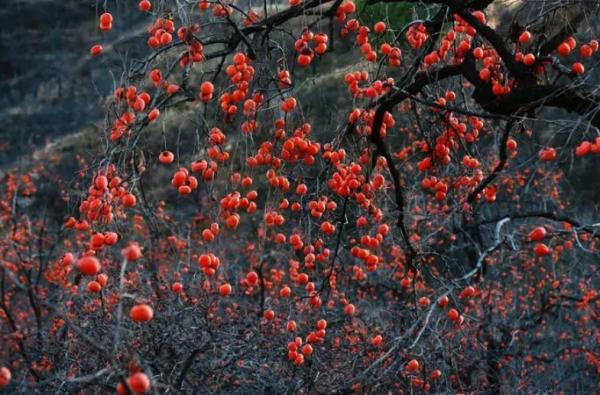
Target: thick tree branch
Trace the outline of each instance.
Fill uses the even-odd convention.
[[[499,97],[489,101],[484,97],[474,97],[483,108],[491,113],[509,115],[519,112],[526,108],[532,109],[545,106],[561,108],[569,112],[578,114],[586,118],[596,127],[600,127],[600,97],[596,95],[589,93],[580,88],[566,85],[537,85],[517,89],[507,95]]]

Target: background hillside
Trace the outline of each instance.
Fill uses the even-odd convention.
[[[6,0],[0,9],[0,139],[2,146],[0,153],[0,164],[9,164],[22,155],[26,156],[35,149],[39,148],[60,137],[73,133],[100,121],[103,115],[103,98],[112,88],[111,78],[118,81],[122,65],[116,63],[117,54],[130,39],[143,33],[144,23],[139,12],[132,12],[135,8],[135,2],[117,2],[119,17],[124,19],[124,23],[120,23],[104,38],[115,44],[113,50],[102,60],[92,62],[87,50],[100,36],[96,24],[98,12],[94,2],[71,0]],[[127,56],[136,57],[135,46],[127,45]],[[107,77],[106,65],[115,73]]]

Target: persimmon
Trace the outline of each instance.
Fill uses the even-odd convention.
[[[179,92],[180,88],[177,84],[169,84],[167,87],[167,92],[169,95],[173,95],[178,92]]]
[[[567,56],[570,54],[571,50],[571,48],[567,43],[563,42],[558,46],[557,51],[561,56]]]
[[[294,97],[290,97],[283,102],[281,106],[282,111],[287,112],[291,111],[292,110],[296,107],[297,103],[296,99]]]
[[[160,163],[165,164],[172,164],[175,158],[174,154],[170,151],[162,151],[159,155],[159,159]]]
[[[205,241],[210,242],[214,240],[216,236],[215,235],[210,229],[204,229],[202,232],[202,236]]]
[[[323,330],[327,328],[327,321],[324,319],[319,319],[316,323],[316,328],[319,330]]]
[[[544,161],[551,161],[555,160],[557,156],[557,151],[553,148],[545,148],[541,150],[540,150],[538,156],[539,154],[540,159]]]
[[[486,81],[490,79],[491,73],[489,69],[487,68],[482,68],[484,69],[480,70],[479,77],[481,80]]]
[[[546,229],[542,226],[540,226],[535,228],[530,232],[528,236],[530,240],[535,241],[541,241],[546,237],[547,233]]]
[[[248,187],[252,185],[253,181],[254,180],[250,177],[244,177],[241,181],[241,185],[244,187]]]
[[[141,372],[136,372],[131,375],[127,380],[129,387],[133,392],[135,394],[143,394],[147,393],[150,389],[151,384],[150,380],[146,374]]]
[[[238,52],[234,55],[233,60],[234,64],[239,65],[246,63],[247,59],[245,54],[241,52]]]
[[[204,81],[200,86],[200,91],[202,95],[207,96],[212,95],[214,91],[214,85],[209,81]]]
[[[106,274],[102,273],[97,275],[96,280],[100,285],[102,287],[104,287],[106,284],[108,280],[108,276]]]
[[[302,365],[304,362],[304,355],[302,354],[296,354],[295,358],[294,359],[294,363],[297,365]]]
[[[506,146],[509,150],[513,151],[514,150],[517,148],[517,142],[513,138],[509,138],[507,141]]]
[[[183,185],[178,187],[178,192],[182,195],[187,195],[192,193],[193,189],[191,185],[193,185],[191,184],[189,185]]]
[[[141,0],[138,5],[139,9],[144,12],[147,12],[151,10],[152,9],[152,5],[150,1],[148,0]]]
[[[407,372],[409,372],[413,373],[418,371],[420,367],[420,366],[419,362],[415,359],[411,359],[406,365],[405,368]]]
[[[297,326],[296,322],[292,320],[290,322],[289,320],[286,326],[287,331],[292,332],[294,332],[296,330]]]
[[[381,34],[385,32],[386,30],[386,25],[384,22],[380,21],[374,24],[374,31],[377,33]]]
[[[455,321],[459,319],[460,315],[458,311],[455,309],[453,308],[448,311],[448,318],[453,321]]]
[[[229,229],[235,229],[238,227],[240,220],[240,219],[239,215],[235,214],[230,216],[226,218],[226,224]]]
[[[355,306],[352,304],[347,304],[344,308],[344,314],[351,316],[355,314],[356,310]]]
[[[178,294],[182,293],[183,291],[183,285],[179,282],[173,282],[171,285],[171,289],[173,293]]]
[[[438,304],[441,308],[445,308],[449,303],[449,298],[447,296],[443,296],[438,299]]]
[[[551,253],[551,249],[545,244],[541,243],[535,244],[534,251],[537,256],[545,256],[550,254]]]
[[[349,0],[345,0],[340,6],[346,14],[350,14],[355,12],[356,8],[355,4],[353,1]]]
[[[578,145],[575,149],[575,155],[579,157],[585,156],[591,152],[592,150],[592,145],[593,144],[588,141],[583,141],[582,143]]]
[[[309,282],[308,284],[307,282],[305,289],[308,294],[312,294],[315,291],[316,287],[314,283],[315,282]]]
[[[97,45],[93,45],[90,49],[90,53],[92,57],[96,57],[102,54],[103,52],[103,47],[102,45],[96,44]]]
[[[459,299],[463,299],[475,296],[476,292],[477,292],[475,288],[472,286],[466,286],[459,294]]]
[[[585,58],[590,57],[593,55],[594,51],[592,46],[587,44],[585,44],[581,46],[579,51],[581,56]]]
[[[209,254],[203,254],[199,256],[198,260],[198,264],[202,267],[207,267],[211,265],[213,261],[213,260]]]
[[[164,32],[160,37],[160,42],[163,46],[166,45],[170,44],[172,41],[172,36],[170,33],[166,32]]]
[[[530,66],[534,64],[535,62],[535,55],[531,53],[527,53],[523,58],[523,62],[526,66]]]
[[[232,288],[230,284],[229,283],[225,283],[219,286],[219,292],[221,296],[225,297],[230,295],[232,291]]]
[[[249,191],[246,196],[250,201],[251,201],[255,200],[258,196],[258,192],[254,190],[253,191]]]
[[[297,60],[298,64],[302,67],[306,67],[311,64],[312,59],[311,57],[307,55],[302,54],[298,56]]]
[[[139,259],[143,256],[141,248],[138,243],[131,243],[121,251],[123,257],[129,261],[135,261]]]
[[[95,233],[92,237],[90,243],[92,249],[98,250],[102,248],[104,246],[105,242],[105,235],[101,233]]]
[[[0,368],[0,388],[2,388],[7,387],[11,380],[12,376],[11,372],[7,367],[3,366],[1,367]]]
[[[99,261],[96,257],[92,256],[85,256],[80,258],[77,262],[77,267],[81,274],[89,276],[95,275],[99,273],[101,269],[101,265]]]
[[[155,108],[148,113],[148,117],[149,121],[153,121],[157,119],[159,117],[160,113],[159,109]]]
[[[71,253],[66,253],[62,256],[61,261],[64,265],[72,265],[74,261],[74,255]]]
[[[256,284],[259,278],[258,274],[256,272],[252,271],[246,275],[246,279],[248,283],[248,284],[252,286]]]
[[[326,234],[329,235],[334,234],[336,229],[335,226],[328,221],[324,221],[321,225],[321,231]]]
[[[301,183],[303,184],[298,184],[296,188],[296,193],[301,196],[306,194],[308,190],[306,184]]]
[[[280,233],[276,234],[274,239],[276,244],[284,244],[286,241],[286,237],[283,233]]]
[[[264,311],[263,316],[266,320],[273,320],[275,317],[275,313],[274,311],[269,309],[269,310]]]
[[[107,232],[103,235],[104,237],[103,238],[104,244],[111,246],[115,245],[118,241],[119,237],[117,233],[113,232]]]
[[[76,226],[77,222],[77,220],[73,217],[69,217],[65,223],[64,226],[67,228],[72,228]]]
[[[127,207],[132,208],[136,206],[137,201],[136,197],[132,194],[130,193],[126,193],[121,199],[121,200],[124,206]]]
[[[87,288],[88,292],[92,293],[96,293],[101,291],[102,287],[99,282],[95,281],[90,281],[87,286]]]
[[[101,13],[99,20],[101,25],[107,25],[112,23],[113,21],[113,17],[111,13],[106,12],[102,14]]]
[[[281,288],[280,292],[280,296],[283,298],[285,298],[290,297],[292,292],[290,287],[286,286],[285,286]]]
[[[372,345],[376,346],[380,346],[383,342],[383,338],[380,334],[373,336],[370,341]]]
[[[518,39],[519,43],[524,44],[528,44],[531,39],[531,34],[529,31],[525,30],[520,34]]]
[[[474,11],[472,14],[478,22],[482,24],[486,24],[487,22],[486,16],[484,12],[482,11]]]
[[[130,311],[129,315],[132,320],[136,322],[147,322],[153,319],[154,313],[153,308],[146,304],[139,304],[132,307]]]
[[[571,68],[574,73],[579,75],[583,75],[585,72],[585,68],[583,64],[579,62],[575,62],[577,63],[572,64]]]
[[[139,100],[140,98],[142,102],[143,101],[144,106],[146,106],[150,104],[151,100],[151,96],[146,92],[141,92],[138,97]],[[143,110],[143,108],[139,110]]]
[[[186,181],[188,178],[188,174],[185,170],[180,170],[174,173],[171,183],[174,187],[179,187],[183,185]]]
[[[297,279],[300,284],[304,284],[308,283],[309,279],[309,276],[305,273],[300,273],[297,278]]]
[[[418,301],[419,305],[424,306],[429,306],[431,303],[430,299],[427,297],[420,297]]]
[[[301,351],[304,356],[308,356],[312,355],[313,351],[313,347],[309,344],[304,344],[301,350]]]

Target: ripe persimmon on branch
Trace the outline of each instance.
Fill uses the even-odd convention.
[[[286,3],[191,0],[142,0],[132,12],[148,24],[141,50],[109,41],[133,16],[115,1],[98,2],[98,35],[86,56],[106,67],[106,79],[121,75],[112,92],[105,92],[106,118],[90,152],[79,152],[79,182],[65,188],[51,168],[12,169],[2,181],[0,303],[1,336],[8,346],[0,350],[0,389],[11,393],[82,392],[130,394],[159,393],[505,393],[521,387],[526,393],[598,391],[598,254],[600,225],[598,207],[578,195],[597,196],[588,183],[576,182],[577,169],[597,167],[600,150],[600,99],[594,88],[598,78],[597,4],[572,0],[516,1],[505,10],[499,0],[364,0],[290,0]],[[60,187],[70,214],[58,227],[28,205],[32,198],[46,204],[36,186]]]

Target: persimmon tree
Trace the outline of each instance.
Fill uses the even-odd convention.
[[[380,2],[355,3],[351,0],[292,0],[285,4],[199,0],[141,0],[137,11],[147,19],[145,58],[131,60],[120,54],[100,36],[85,55],[94,63],[121,57],[125,69],[106,103],[105,127],[97,139],[99,154],[81,163],[80,178],[86,185],[65,191],[72,214],[60,228],[52,229],[38,212],[20,209],[19,196],[36,195],[36,181],[51,176],[38,169],[29,174],[9,173],[3,183],[0,316],[2,327],[0,385],[6,392],[229,393],[289,393],[538,392],[590,393],[599,390],[598,273],[600,219],[596,208],[574,197],[569,164],[597,167],[600,150],[600,98],[593,88],[597,78],[596,3],[568,0],[525,2],[497,16],[494,0],[387,0],[408,6],[409,23],[391,18],[367,23],[364,13]],[[105,35],[123,20],[106,1],[100,3],[97,29]],[[345,97],[323,103],[314,99],[327,89],[326,77],[343,87]]]

